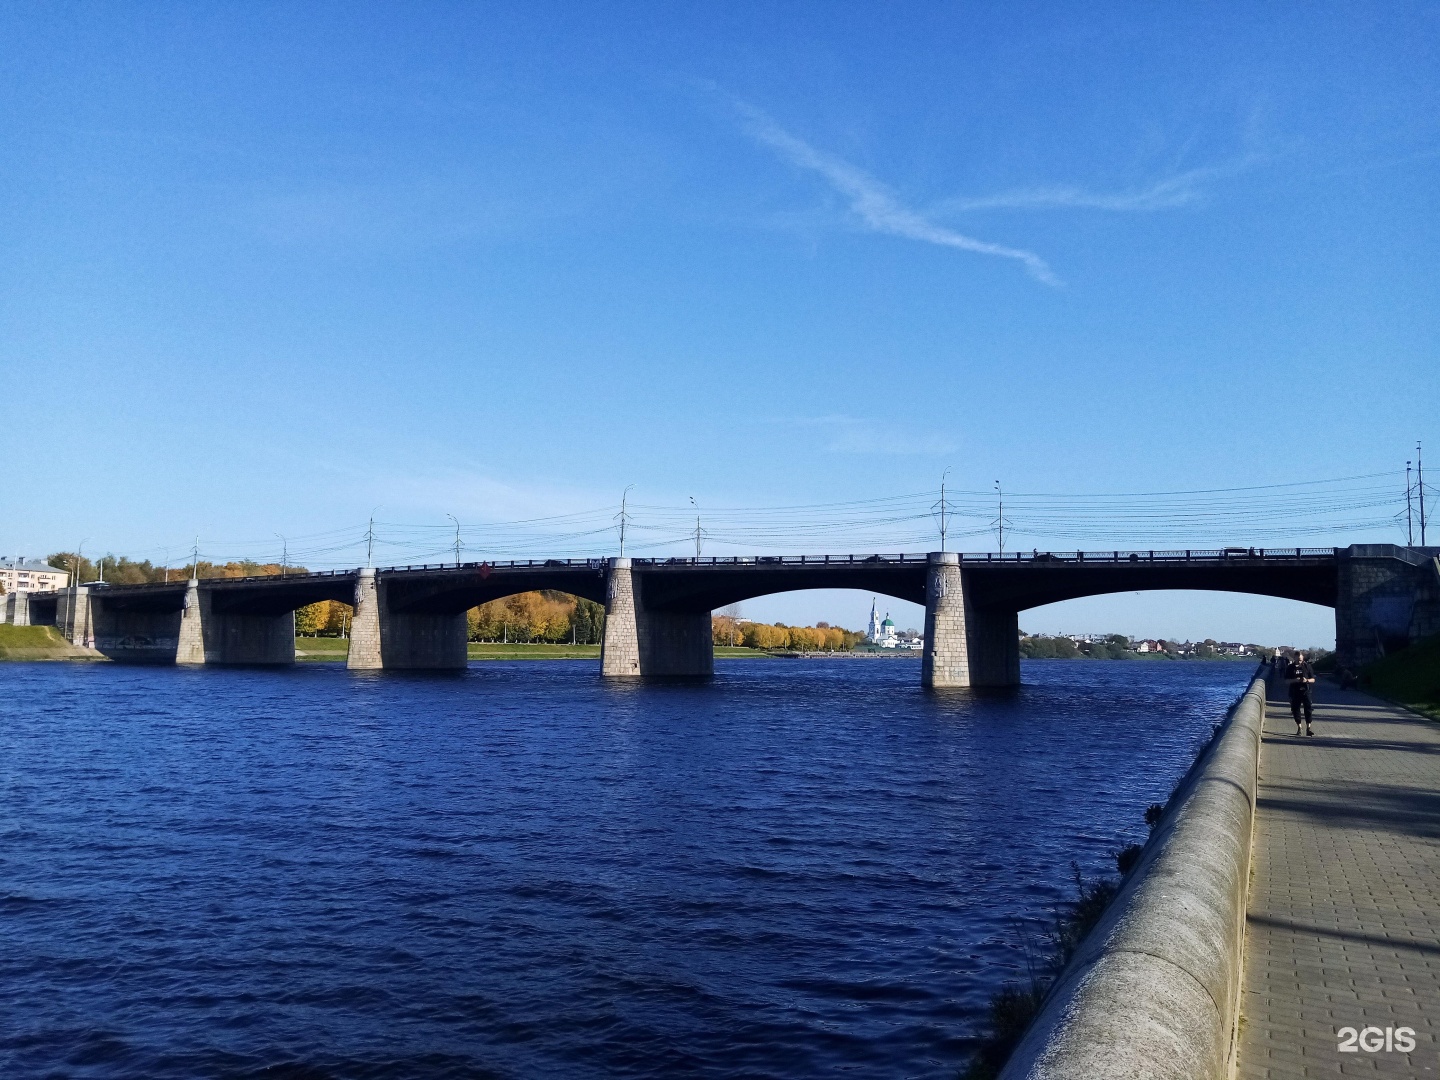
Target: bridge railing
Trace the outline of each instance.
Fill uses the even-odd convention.
[[[956,553],[961,565],[1093,564],[1159,562],[1291,562],[1308,559],[1333,560],[1340,549],[1332,547],[1258,548],[1231,547],[1218,549],[1119,550]],[[862,555],[783,555],[646,557],[633,559],[631,565],[648,568],[671,567],[713,567],[926,565],[929,557],[924,552]],[[554,569],[577,569],[603,571],[609,566],[609,557],[503,560],[460,563],[412,564],[376,568],[381,573],[418,572],[473,572],[487,574],[495,570]],[[354,575],[357,568],[236,577],[209,577],[200,579],[208,584],[241,585],[283,580],[292,582]],[[109,591],[185,585],[189,578],[167,582],[119,584],[92,582],[85,587],[102,587]]]
[[[1052,562],[1075,563],[1165,562],[1241,562],[1254,560],[1277,561],[1293,561],[1299,559],[1334,559],[1340,548],[1246,548],[1232,547],[1219,549],[1125,550],[1095,550],[1060,552],[1031,552],[960,554],[961,563],[1039,563]]]

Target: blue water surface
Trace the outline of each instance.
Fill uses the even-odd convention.
[[[602,683],[595,662],[482,662],[455,676],[350,673],[336,663],[275,670],[140,668],[106,664],[0,664],[0,1075],[7,1077],[951,1077],[967,1057],[989,993],[1024,969],[1026,932],[1073,893],[1072,860],[1088,875],[1114,870],[1110,852],[1144,836],[1143,808],[1164,799],[1251,673],[1249,665],[1195,662],[1028,661],[1019,691],[922,693],[913,660],[720,661],[714,680],[700,685]]]

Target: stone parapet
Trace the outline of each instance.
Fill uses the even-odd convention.
[[[1116,1077],[1143,1077],[1155,1080],[1216,1080],[1231,1074],[1235,1056],[1246,903],[1265,690],[1264,678],[1255,678],[1221,733],[1197,762],[1115,900],[1051,990],[1039,1014],[1000,1075],[1003,1080],[1111,1080]]]

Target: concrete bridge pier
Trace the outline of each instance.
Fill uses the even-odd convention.
[[[354,610],[347,667],[353,670],[463,670],[468,664],[466,615],[463,611],[454,613],[394,610],[389,603],[389,592],[385,580],[371,567],[359,571],[354,592]]]
[[[258,614],[215,611],[212,591],[201,589],[193,578],[187,588],[182,608],[174,661],[181,665],[293,665],[295,658],[295,635],[293,610],[277,614]]]
[[[713,640],[710,611],[649,611],[644,604],[644,577],[635,575],[630,558],[610,559],[607,581],[606,617],[602,647],[602,677],[622,678],[647,676],[706,677],[713,674]]]
[[[924,636],[924,650],[922,656],[922,685],[926,688],[966,687],[971,685],[966,609],[963,580],[958,553],[935,552],[928,555]]]
[[[90,589],[82,586],[60,590],[57,595],[55,626],[71,645],[81,648],[93,648],[95,642]]]
[[[1019,685],[1018,612],[981,607],[973,603],[958,553],[934,552],[928,555],[926,594],[925,647],[922,656],[922,685],[927,688],[1002,687]]]
[[[24,590],[18,590],[5,596],[5,605],[4,620],[6,624],[19,626],[30,625],[29,614],[28,592]]]

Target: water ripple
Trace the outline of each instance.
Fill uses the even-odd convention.
[[[0,1075],[96,1077],[803,1077],[954,1077],[990,991],[1025,968],[1024,926],[1067,898],[1072,860],[1090,874],[1108,869],[1109,852],[1144,835],[1143,807],[1164,799],[1249,671],[1232,664],[1059,662],[1027,663],[1025,688],[1010,694],[921,693],[915,663],[724,663],[710,685],[606,686],[587,663],[477,664],[464,678],[356,678],[334,664],[277,672],[5,664],[0,719]]]

